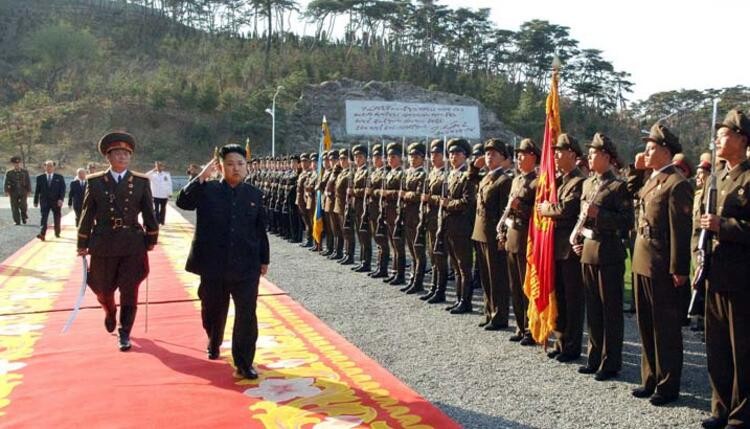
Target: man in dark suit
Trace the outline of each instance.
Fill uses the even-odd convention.
[[[99,150],[109,162],[109,169],[88,176],[81,217],[78,227],[77,247],[79,256],[91,255],[88,283],[105,312],[105,327],[108,332],[113,332],[116,326],[115,290],[120,290],[120,327],[118,331],[119,349],[124,352],[131,348],[130,335],[137,311],[139,285],[148,275],[149,269],[147,252],[153,249],[158,239],[158,225],[155,217],[148,177],[128,169],[135,146],[135,139],[130,134],[123,132],[113,132],[103,136],[98,145]],[[139,215],[143,220],[143,227],[139,222]]]
[[[45,174],[37,175],[34,199],[34,207],[41,207],[41,229],[37,237],[44,242],[46,233],[49,214],[51,210],[53,214],[55,237],[60,237],[61,225],[61,208],[65,199],[66,186],[63,176],[55,173],[55,164],[52,160],[45,161]]]
[[[73,207],[75,214],[75,219],[76,225],[78,225],[82,209],[85,192],[87,184],[86,179],[86,171],[82,168],[78,168],[76,179],[70,183],[70,189],[68,199],[68,208]]]
[[[230,143],[219,150],[218,158],[208,163],[201,173],[182,189],[177,200],[177,206],[186,210],[197,210],[196,227],[190,253],[186,265],[187,271],[200,275],[199,296],[201,300],[201,313],[203,326],[208,336],[208,359],[219,359],[219,348],[223,340],[230,295],[235,304],[235,319],[232,338],[232,356],[239,375],[244,378],[254,379],[258,376],[253,364],[258,333],[256,310],[259,278],[267,272],[269,261],[269,246],[261,192],[243,180],[247,173],[245,149],[238,145]],[[216,169],[222,172],[223,178],[219,181],[207,181]]]

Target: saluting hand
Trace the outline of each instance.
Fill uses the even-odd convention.
[[[645,153],[637,153],[635,157],[634,164],[634,168],[637,170],[645,170],[646,168],[645,157]]]
[[[208,179],[218,170],[219,162],[217,158],[213,158],[212,160],[208,162],[198,176],[201,183]]]

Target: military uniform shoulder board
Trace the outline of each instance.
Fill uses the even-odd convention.
[[[149,180],[149,177],[146,175],[145,174],[133,171],[131,171],[131,173],[134,177],[138,177],[140,178]]]
[[[90,174],[89,173],[86,177],[86,181],[87,180],[97,179],[103,177],[106,173],[106,171],[100,171]]]

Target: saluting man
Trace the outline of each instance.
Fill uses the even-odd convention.
[[[158,229],[148,177],[128,169],[135,146],[135,137],[125,132],[113,132],[106,135],[99,141],[98,148],[110,164],[108,169],[88,176],[81,217],[78,229],[78,255],[91,255],[88,283],[105,311],[105,327],[108,332],[113,332],[116,326],[116,308],[114,294],[119,288],[120,296],[120,310],[119,347],[122,352],[131,349],[130,334],[136,316],[139,284],[147,277],[149,270],[147,252],[153,249],[157,241]],[[143,227],[139,222],[139,215],[143,220]]]

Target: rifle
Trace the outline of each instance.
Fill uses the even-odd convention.
[[[365,233],[369,232],[369,224],[370,220],[369,215],[369,207],[368,200],[370,198],[365,195],[363,205],[364,210],[359,225],[358,232]],[[366,178],[365,191],[370,188],[372,183],[371,178],[371,168],[370,161],[371,163],[370,154],[370,143],[368,139],[367,146],[367,157],[366,162],[367,174]]]
[[[393,237],[394,240],[403,240],[404,236],[404,204],[402,199],[404,178],[403,175],[400,180],[400,185],[398,197],[397,202],[397,214],[394,226]],[[402,157],[404,156],[405,148],[405,137],[402,137]],[[402,174],[406,170],[402,168]],[[402,163],[403,166],[403,160]]]
[[[692,294],[688,312],[688,316],[693,315],[700,314],[699,310],[694,308],[699,294],[705,293],[705,283],[710,273],[713,241],[714,233],[706,229],[702,229],[700,233],[698,244],[697,267],[696,272],[692,286]],[[716,131],[714,125],[717,120],[717,111],[719,100],[718,98],[713,100],[713,107],[711,128],[712,128],[710,145],[711,151],[711,172],[708,184],[707,191],[704,202],[704,214],[716,214],[717,196],[716,153]]]
[[[379,215],[377,221],[377,225],[375,233],[375,238],[387,238],[388,235],[387,232],[386,215],[383,209],[383,194],[385,190],[385,186],[386,182],[387,174],[383,178],[381,185],[381,192],[379,200]],[[386,170],[384,166],[384,173]],[[385,145],[385,142],[382,143]]]
[[[345,231],[352,231],[356,223],[356,215],[354,206],[353,201],[354,198],[353,193],[353,177],[354,175],[352,161],[350,158],[349,167],[349,171],[347,187],[347,194],[350,190],[352,192],[352,196],[347,195],[346,199],[346,203],[344,217],[344,225],[343,227]]]
[[[416,236],[414,244],[414,248],[422,248],[426,247],[426,236],[428,220],[424,208],[424,202],[420,197],[419,216],[419,223],[417,227]],[[427,191],[427,183],[430,171],[429,166],[429,156],[425,161],[425,176],[422,189],[422,195],[426,195]],[[426,147],[429,154],[429,139],[427,138]]]
[[[445,242],[445,238],[443,208],[443,198],[445,198],[446,190],[446,185],[448,178],[449,165],[446,160],[446,161],[443,177],[443,181],[441,185],[441,199],[438,211],[438,226],[433,252],[436,255],[446,255]],[[447,137],[444,136],[443,143],[443,158],[446,159],[447,147]]]

